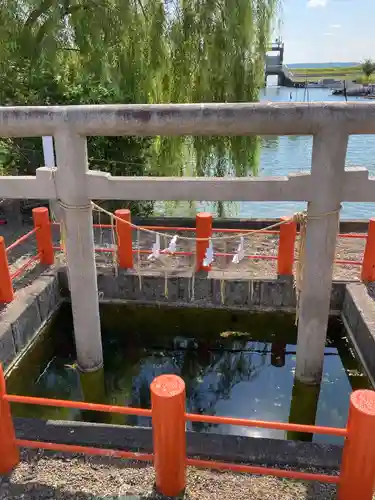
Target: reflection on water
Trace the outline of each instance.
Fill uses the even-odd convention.
[[[342,330],[338,320],[331,320],[328,343],[325,352],[324,377],[320,388],[310,388],[294,384],[296,330],[294,326],[294,317],[277,314],[251,314],[197,309],[168,309],[148,307],[120,307],[107,306],[101,311],[104,342],[105,370],[95,374],[81,375],[74,364],[71,318],[66,306],[60,313],[45,338],[9,377],[8,384],[9,392],[39,396],[150,408],[150,384],[155,377],[164,373],[173,373],[181,376],[186,382],[186,405],[189,412],[264,420],[287,421],[333,426],[345,426],[352,381],[357,387],[366,386],[367,382],[342,338]],[[150,419],[143,417],[103,414],[60,408],[14,405],[14,413],[19,416],[32,416],[47,419],[93,420],[127,425],[150,425]],[[198,431],[281,438],[285,437],[282,431],[200,423],[189,423],[187,428]],[[314,440],[326,440],[339,443],[339,438],[314,435]],[[311,435],[289,434],[290,439],[311,439]]]

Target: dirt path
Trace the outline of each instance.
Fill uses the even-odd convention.
[[[244,279],[277,278],[277,260],[279,239],[279,235],[266,235],[258,233],[245,238],[245,255],[258,256],[266,255],[273,257],[273,260],[253,259],[245,259],[238,264],[232,264],[232,257],[216,256],[212,266],[212,270],[231,274],[236,273]],[[336,249],[336,260],[362,261],[365,245],[365,239],[343,238],[338,238]],[[141,254],[142,270],[164,269],[183,270],[194,269],[194,257],[179,256],[175,257],[164,257],[160,263],[150,263],[147,259],[147,255]],[[334,279],[353,281],[360,279],[361,266],[349,264],[336,264],[334,270]],[[221,253],[236,253],[239,243],[239,238],[225,242],[214,242],[214,252]],[[139,248],[150,250],[154,241],[152,235],[141,233]],[[178,240],[178,251],[195,252],[194,242]],[[133,248],[138,248],[137,238],[135,234]],[[195,233],[190,232],[183,234],[192,237]],[[162,243],[162,247],[168,246],[168,240]],[[215,233],[215,237],[220,236],[222,233]],[[137,253],[133,258],[137,261]]]
[[[93,500],[126,499],[130,500],[163,499],[154,490],[154,470],[152,466],[116,459],[75,456],[60,454],[46,454],[41,451],[30,451],[22,453],[23,460],[9,478],[2,478],[0,486],[0,500]],[[306,500],[330,500],[335,498],[336,486],[312,482],[311,483],[244,474],[222,473],[188,468],[187,488],[180,500]]]
[[[232,257],[216,255],[213,263],[212,270],[233,276],[233,274],[246,279],[277,278],[278,235],[266,235],[259,233],[245,238],[245,251],[246,255],[259,256],[266,255],[271,256],[274,260],[252,259],[246,258],[237,265],[232,263]],[[155,240],[154,235],[134,231],[133,237],[134,261],[137,266],[139,256],[140,266],[143,272],[191,272],[194,268],[194,256],[164,256],[157,262],[150,262],[147,258],[147,254],[140,252],[138,255],[138,250],[150,250]],[[366,239],[338,238],[336,250],[336,259],[356,261],[362,261]],[[35,234],[7,254],[12,273],[21,268],[30,257],[36,255],[36,245]],[[0,226],[0,235],[4,236],[7,246],[32,229],[32,221],[21,224],[11,224]],[[336,264],[334,270],[334,279],[352,281],[359,280],[361,267],[353,264]],[[16,290],[22,288],[37,276],[44,268],[35,264],[22,274],[20,278],[14,279],[14,286]],[[113,248],[112,235],[111,231],[95,229],[95,236],[96,246],[109,249]],[[219,241],[214,242],[214,253],[235,253],[240,239],[235,239],[227,242]],[[97,253],[96,258],[98,265],[113,266],[113,253],[107,253]],[[193,241],[186,241],[179,239],[177,245],[177,251],[195,253],[195,245]],[[54,228],[54,244],[59,246],[59,230]],[[161,238],[162,249],[170,243],[168,238]],[[195,232],[185,232],[178,235],[194,237]],[[59,261],[64,261],[61,252],[58,256]],[[221,236],[221,233],[215,233],[215,237]]]

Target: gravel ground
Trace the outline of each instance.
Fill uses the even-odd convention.
[[[212,266],[212,272],[222,272],[224,276],[228,272],[232,277],[236,272],[244,279],[277,278],[277,260],[244,259],[237,265],[232,263],[232,257],[216,256]],[[262,255],[268,255],[276,258],[278,254],[279,235],[266,235],[259,233],[245,238],[245,254],[253,256]],[[194,269],[194,257],[180,256],[171,256],[163,257],[159,262],[151,263],[147,259],[147,255],[140,254],[142,271],[150,271],[167,269],[171,271]],[[365,239],[343,238],[338,238],[336,249],[336,260],[362,261],[365,247]],[[348,264],[336,264],[334,268],[334,279],[351,281],[360,279],[361,266]],[[213,241],[214,252],[223,253],[236,253],[240,241],[236,239],[225,242]],[[139,248],[150,250],[154,241],[152,235],[141,233]],[[194,242],[178,240],[178,251],[196,251]],[[137,235],[134,235],[134,248],[138,248]],[[169,245],[167,240],[162,242],[162,248]],[[194,237],[195,233],[189,232],[187,236]],[[137,264],[138,255],[134,254],[134,259]],[[102,255],[98,259],[99,263],[103,259]],[[222,235],[219,233],[215,233],[215,237]]]
[[[152,466],[128,461],[106,458],[74,456],[70,455],[45,453],[41,450],[23,451],[21,462],[11,476],[2,478],[0,486],[0,500],[68,500],[133,499],[165,499],[154,491],[154,470]],[[336,486],[314,482],[304,482],[279,479],[268,476],[257,476],[246,474],[234,474],[226,472],[215,472],[188,468],[187,487],[181,499],[188,500],[232,500],[329,500],[335,498]]]
[[[245,259],[236,265],[232,263],[232,257],[216,256],[212,266],[212,276],[219,278],[233,278],[237,275],[243,279],[277,278],[276,261],[278,250],[278,235],[253,234],[245,239],[245,253],[252,256],[263,255],[273,256],[275,260]],[[147,254],[135,252],[133,261],[143,274],[156,274],[162,276],[176,274],[191,275],[194,268],[194,256],[162,256],[159,261],[151,262],[147,259]],[[365,239],[344,238],[337,238],[336,258],[354,261],[362,261],[365,243]],[[24,242],[8,253],[8,260],[12,274],[22,267],[29,258],[36,255],[36,242],[34,234]],[[4,236],[7,246],[33,228],[32,221],[27,221],[21,224],[9,224],[0,226],[0,235]],[[37,263],[33,263],[18,277],[13,280],[13,286],[16,292],[31,283],[45,268]],[[361,266],[348,264],[344,265],[336,264],[334,268],[334,280],[358,281],[360,277]],[[133,231],[133,249],[150,250],[155,240],[153,235],[141,232]],[[236,251],[239,243],[238,238],[227,242],[219,241],[214,241],[214,253],[232,253]],[[111,230],[101,230],[95,229],[95,244],[100,247],[113,247]],[[97,266],[113,267],[113,253],[96,253]],[[194,242],[178,239],[177,251],[195,252]],[[54,245],[60,245],[58,228],[54,227]],[[57,262],[64,262],[64,257],[62,253],[57,252]],[[161,238],[161,247],[169,246],[167,238]],[[195,232],[185,232],[178,235],[194,237]],[[215,233],[215,237],[220,236],[220,233]],[[5,306],[0,306],[1,311]]]
[[[276,260],[245,259],[237,265],[232,263],[232,257],[216,256],[211,270],[232,274],[238,273],[245,278],[273,278],[277,276],[276,267]],[[145,254],[134,253],[135,264],[139,258],[142,272],[163,272],[167,270],[171,272],[182,272],[191,271],[194,266],[194,258],[190,256],[165,256],[158,262],[150,262]],[[245,239],[245,254],[255,256],[264,254],[277,257],[278,249],[278,235],[270,235],[254,234]],[[355,261],[362,261],[366,239],[338,238],[336,250],[336,258]],[[7,254],[12,273],[21,267],[27,259],[36,254],[36,245],[34,234],[24,243]],[[351,264],[343,265],[336,264],[334,270],[334,280],[360,280],[360,266]],[[32,229],[32,225],[27,223],[20,226],[8,225],[0,227],[0,235],[4,235],[7,246],[18,238]],[[140,239],[138,244],[138,235],[135,231],[133,237],[134,242],[133,249],[150,250],[155,241],[152,235],[140,232]],[[112,236],[110,230],[95,230],[95,237],[96,245],[102,247],[112,247]],[[227,242],[214,242],[214,252],[225,253],[232,253],[236,251],[239,241],[235,239]],[[112,265],[113,258],[111,253],[97,253],[97,265]],[[179,239],[177,251],[195,251],[194,242]],[[33,265],[25,274],[31,273],[33,279],[36,272],[40,272],[39,265]],[[15,289],[25,286],[25,275],[22,280],[15,279]],[[54,230],[54,244],[59,245],[58,231]],[[168,245],[168,240],[163,238],[161,244],[162,248]],[[194,231],[179,235],[194,237]],[[215,237],[220,236],[220,233],[215,233]]]

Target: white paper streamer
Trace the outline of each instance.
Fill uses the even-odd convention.
[[[244,259],[245,255],[244,241],[244,237],[240,237],[240,243],[237,250],[237,253],[233,256],[232,263],[238,264],[240,261]]]
[[[178,237],[176,234],[171,240],[169,245],[168,248],[164,249],[163,252],[164,253],[174,254],[176,252],[177,242]]]
[[[159,258],[160,256],[160,235],[158,234],[156,234],[156,240],[152,247],[152,253],[148,256],[148,260],[154,260]]]
[[[207,267],[213,262],[214,256],[213,247],[211,239],[209,241],[209,245],[206,250],[205,257],[203,261],[203,266]]]

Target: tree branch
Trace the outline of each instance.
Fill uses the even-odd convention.
[[[148,19],[146,13],[145,9],[142,3],[142,0],[137,0],[138,3],[140,8],[141,8],[143,14],[146,19]]]
[[[43,14],[46,14],[50,7],[52,7],[53,0],[42,0],[42,1],[39,7],[31,12],[24,24],[24,29],[31,29],[32,27]]]

